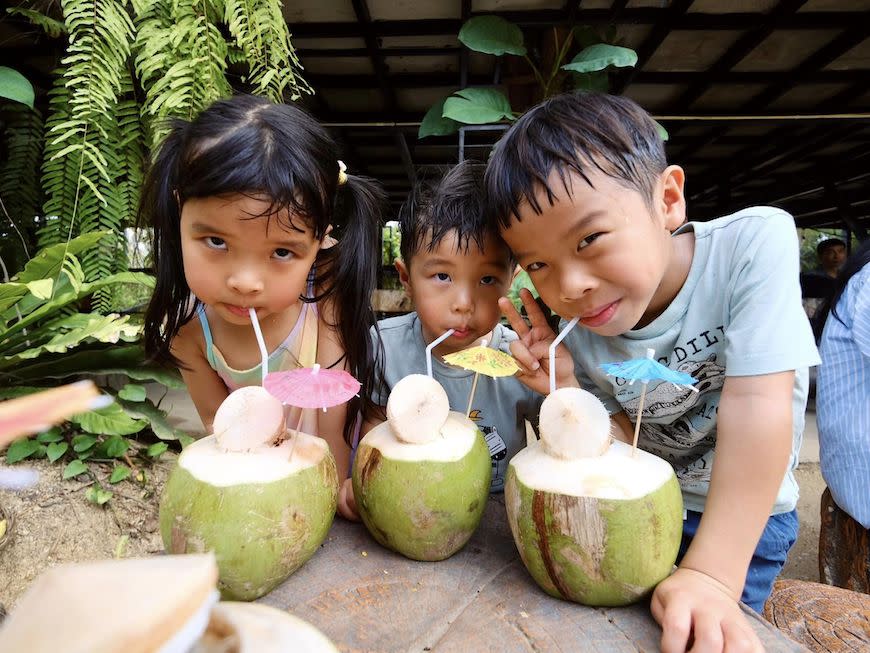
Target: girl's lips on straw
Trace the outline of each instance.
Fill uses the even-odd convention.
[[[580,322],[587,327],[600,327],[610,321],[619,305],[619,299],[605,306],[600,310],[594,314],[583,317],[581,317]]]
[[[226,309],[235,315],[242,317],[249,317],[249,309],[246,307],[242,307],[230,304],[225,304]]]

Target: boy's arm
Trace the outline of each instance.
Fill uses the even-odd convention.
[[[171,352],[182,365],[180,371],[188,392],[203,423],[206,432],[211,433],[215,413],[229,393],[228,389],[221,378],[209,364],[205,352],[205,344],[199,322],[195,320],[184,325],[171,343]]]
[[[750,561],[766,523],[787,467],[792,441],[792,398],[794,371],[763,375],[726,378],[719,405],[717,443],[709,493],[698,531],[677,571],[656,588],[651,605],[653,615],[663,627],[662,648],[664,653],[685,651],[691,633],[699,650],[763,650],[738,604]]]

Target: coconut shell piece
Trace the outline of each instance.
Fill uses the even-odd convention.
[[[147,653],[158,650],[201,608],[215,588],[218,572],[214,556],[210,554],[102,561],[57,566],[43,573],[30,587],[0,628],[0,651],[26,651],[30,653]]]
[[[802,644],[816,653],[834,653],[870,650],[870,595],[812,582],[795,580],[780,580],[775,583],[773,591],[764,608],[764,618],[793,640]]]

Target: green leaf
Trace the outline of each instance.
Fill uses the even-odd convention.
[[[12,443],[9,447],[6,455],[7,459],[7,463],[12,464],[18,462],[34,455],[40,448],[40,443],[35,440],[29,439],[19,439]]]
[[[111,499],[113,495],[112,491],[105,490],[101,487],[97,485],[93,485],[87,490],[85,495],[88,500],[97,505],[103,505]]]
[[[521,56],[526,55],[526,49],[523,43],[523,34],[519,27],[498,16],[480,16],[469,19],[462,27],[458,36],[459,40],[469,48],[479,52],[499,56],[506,54]]]
[[[508,99],[500,91],[484,88],[470,88],[457,91],[455,95],[445,99],[443,116],[467,124],[485,124],[498,122],[504,119],[513,120],[513,114]]]
[[[118,397],[129,401],[138,402],[145,400],[146,396],[146,391],[143,386],[136,384],[126,384],[118,394]]]
[[[54,462],[63,456],[68,449],[69,445],[67,442],[54,442],[47,445],[47,456],[50,461]]]
[[[605,93],[609,90],[610,82],[610,78],[607,71],[598,71],[589,73],[573,73],[574,84],[574,88],[590,91]]]
[[[16,276],[16,280],[23,283],[38,280],[55,278],[60,271],[65,259],[74,256],[83,251],[91,249],[102,239],[109,235],[109,232],[103,231],[84,234],[69,241],[50,246],[39,251],[26,265],[23,271]]]
[[[146,453],[149,457],[157,458],[168,450],[168,444],[165,442],[158,442],[153,444],[147,448]]]
[[[112,436],[106,442],[106,448],[105,446],[106,455],[111,458],[118,458],[124,455],[128,450],[130,445],[124,438],[117,436]]]
[[[66,480],[77,476],[88,471],[88,467],[80,460],[72,460],[65,468],[62,475],[63,479]]]
[[[27,288],[33,295],[39,299],[45,300],[51,298],[54,282],[53,284],[53,279],[43,279],[30,282],[26,284]]]
[[[146,420],[156,436],[162,440],[180,440],[187,435],[182,431],[171,426],[168,422],[166,412],[158,408],[151,401],[145,401],[137,403],[132,403],[121,400],[121,405],[125,412],[133,418],[138,419]]]
[[[563,65],[561,69],[581,73],[589,73],[604,70],[609,67],[633,67],[637,61],[637,54],[631,49],[604,43],[600,43],[586,48],[577,54],[570,63]]]
[[[26,105],[32,109],[34,104],[34,98],[35,96],[32,84],[20,73],[10,68],[4,66],[0,66],[0,96]]]
[[[114,467],[114,468],[110,477],[109,481],[112,485],[122,481],[126,479],[131,475],[131,471],[128,467],[121,465]]]
[[[444,98],[432,106],[425,115],[421,123],[418,133],[418,140],[428,136],[440,136],[452,134],[457,132],[460,125],[452,119],[443,117],[444,104],[447,98]]]
[[[654,121],[656,126],[656,129],[661,139],[665,142],[669,141],[669,134],[665,128],[658,121]]]
[[[91,433],[110,435],[127,435],[139,432],[147,426],[147,422],[138,420],[131,417],[116,402],[106,407],[74,416],[70,419],[84,430]]]
[[[86,451],[93,447],[97,442],[97,438],[91,435],[79,434],[74,437],[72,442],[74,451],[78,453],[81,453]]]
[[[59,442],[64,439],[61,429],[58,427],[52,427],[52,428],[44,432],[38,434],[36,438],[40,443],[47,444]]]

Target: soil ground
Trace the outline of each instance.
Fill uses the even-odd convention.
[[[101,477],[103,487],[109,487],[115,494],[105,507],[96,506],[84,498],[88,483],[61,480],[62,466],[43,460],[27,464],[40,472],[40,480],[34,487],[18,492],[0,491],[0,505],[13,516],[7,538],[0,540],[0,602],[7,610],[12,607],[30,584],[44,569],[60,563],[117,557],[133,557],[160,553],[163,549],[158,527],[158,500],[168,473],[175,461],[175,455],[168,453],[147,470],[145,484],[127,480],[112,487]],[[817,551],[819,527],[819,500],[825,485],[818,466],[818,443],[813,410],[808,412],[807,427],[797,475],[802,492],[798,508],[801,526],[800,535],[783,572],[785,578],[818,581]],[[173,392],[167,398],[173,423],[194,435],[201,430],[201,425],[185,393]]]

